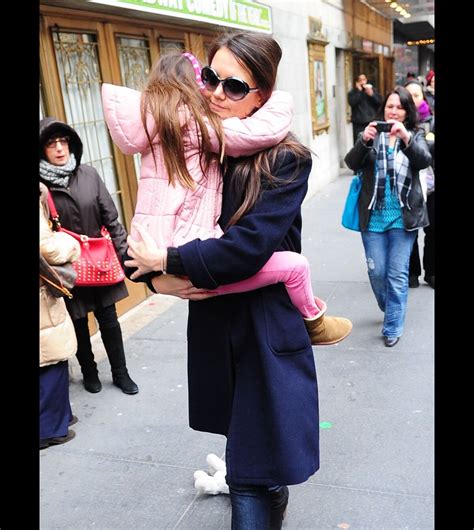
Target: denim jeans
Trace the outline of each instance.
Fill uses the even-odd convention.
[[[278,501],[278,497],[281,489],[287,487],[281,486],[270,488],[262,486],[235,486],[229,485],[230,498],[232,507],[232,519],[231,530],[266,530],[272,528],[281,528],[281,518],[277,516],[278,522],[275,526],[270,525],[273,508],[278,516],[281,511],[280,506],[275,507],[275,501]]]
[[[403,333],[408,293],[408,280],[410,256],[418,230],[408,231],[401,229],[392,229],[382,233],[366,231],[361,232],[366,258],[370,283],[379,307],[385,313],[382,334],[388,337],[400,337]]]

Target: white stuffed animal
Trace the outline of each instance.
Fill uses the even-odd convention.
[[[222,493],[229,494],[229,488],[225,481],[226,469],[225,462],[216,455],[211,453],[207,455],[206,461],[207,461],[209,468],[209,473],[202,470],[195,471],[194,476],[195,481],[194,485],[196,490],[200,493],[215,495]]]

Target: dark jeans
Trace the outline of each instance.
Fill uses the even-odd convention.
[[[275,498],[283,487],[281,486],[270,488],[262,486],[233,486],[229,485],[230,497],[232,508],[232,517],[231,530],[266,530],[272,528],[281,528],[281,523],[274,526],[270,524],[272,512],[272,507],[275,503]]]
[[[428,216],[430,224],[423,229],[425,233],[423,255],[423,267],[425,276],[435,276],[435,251],[434,247],[435,241],[435,214],[434,210],[435,206],[434,192],[427,196],[427,204]],[[416,238],[410,258],[409,272],[410,276],[420,276],[422,271],[421,266],[418,243]]]

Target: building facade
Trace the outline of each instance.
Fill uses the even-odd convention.
[[[139,157],[124,156],[111,142],[103,116],[99,87],[103,81],[141,90],[154,59],[171,49],[189,50],[206,65],[206,50],[216,34],[226,29],[240,28],[272,34],[282,46],[283,54],[276,87],[292,93],[295,102],[294,133],[316,153],[310,178],[308,197],[338,176],[346,153],[352,145],[352,129],[347,94],[358,74],[364,72],[382,94],[394,85],[392,19],[383,16],[359,0],[302,0],[296,1],[270,0],[260,3],[243,0],[42,0],[40,4],[40,116],[54,116],[67,122],[77,130],[84,143],[83,161],[94,166],[102,177],[115,202],[122,222],[128,231],[134,211],[140,162]],[[130,296],[117,305],[120,315],[147,297],[147,291],[143,285],[127,281]]]

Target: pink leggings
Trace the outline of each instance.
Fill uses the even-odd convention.
[[[274,253],[263,267],[253,276],[245,280],[226,285],[219,286],[215,291],[220,295],[247,292],[280,282],[284,283],[290,298],[292,302],[300,312],[304,318],[311,318],[315,316],[319,313],[320,309],[316,304],[311,285],[310,273],[310,269],[308,261],[304,256],[295,252],[287,251],[280,251]]]

